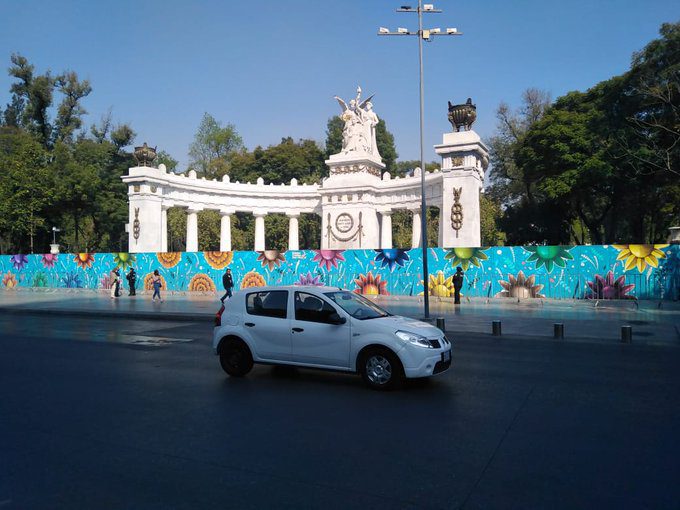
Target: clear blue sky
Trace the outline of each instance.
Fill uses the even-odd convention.
[[[19,52],[35,64],[38,72],[72,70],[91,81],[93,92],[84,102],[92,124],[111,108],[114,121],[130,123],[138,135],[136,141],[160,146],[186,166],[188,146],[205,111],[223,122],[234,123],[248,148],[278,143],[282,137],[311,138],[323,143],[327,119],[340,110],[332,95],[348,98],[360,83],[365,95],[375,93],[374,107],[394,135],[400,159],[418,159],[418,66],[416,37],[377,37],[378,26],[416,28],[417,16],[394,11],[408,0],[294,0],[284,1],[118,0],[114,2],[59,0],[0,0],[0,63],[7,69],[11,52]],[[457,27],[464,36],[438,39],[425,45],[426,131],[426,160],[437,159],[431,145],[441,142],[442,133],[451,129],[446,117],[447,100],[463,103],[470,95],[479,108],[475,129],[485,138],[495,129],[494,111],[501,100],[517,106],[523,90],[531,86],[546,90],[556,97],[574,89],[582,90],[628,69],[631,54],[657,36],[660,23],[680,19],[678,0],[464,0],[429,0],[445,13],[426,16],[427,27]],[[0,103],[9,102],[9,76],[0,73]]]

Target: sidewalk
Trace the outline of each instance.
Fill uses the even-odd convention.
[[[630,325],[633,329],[633,343],[638,344],[680,345],[680,303],[666,302],[659,309],[658,302],[644,301],[637,303],[631,301],[609,302],[602,301],[598,303],[584,300],[527,300],[520,302],[508,299],[473,299],[455,307],[449,299],[430,298],[430,318],[445,317],[447,332],[452,334],[473,333],[491,334],[491,321],[501,319],[503,335],[552,338],[554,323],[564,323],[565,340],[597,341],[609,343],[619,342],[621,325]],[[150,294],[110,299],[108,292],[56,290],[36,290],[0,291],[0,313],[19,315],[39,314],[175,321],[212,321],[220,305],[218,294],[182,294],[166,295],[162,303],[151,301]],[[423,316],[422,297],[380,296],[375,300],[393,313],[419,318]]]

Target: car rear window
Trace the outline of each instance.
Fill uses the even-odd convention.
[[[256,292],[247,294],[246,299],[246,310],[249,315],[265,316],[277,318],[287,318],[288,291],[267,291],[265,292]]]

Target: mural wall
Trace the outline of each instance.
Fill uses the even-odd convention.
[[[156,269],[160,271],[165,291],[221,291],[221,276],[226,268],[231,268],[237,288],[269,284],[274,285],[306,284],[338,286],[366,294],[416,295],[423,293],[420,249],[406,250],[391,249],[387,250],[320,250],[298,251],[147,253],[139,254],[117,253],[91,253],[47,255],[0,255],[1,290],[34,287],[101,289],[110,288],[109,273],[115,266],[126,272],[133,266],[138,274],[137,289],[151,290],[151,273]],[[452,276],[458,265],[466,271],[463,295],[470,297],[582,299],[680,299],[680,245],[612,245],[608,246],[544,246],[428,249],[429,278],[427,286],[431,295],[445,297],[453,295]]]

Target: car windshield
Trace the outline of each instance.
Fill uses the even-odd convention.
[[[365,320],[389,316],[391,314],[369,300],[355,293],[343,291],[331,292],[324,294],[353,317],[360,320]]]

